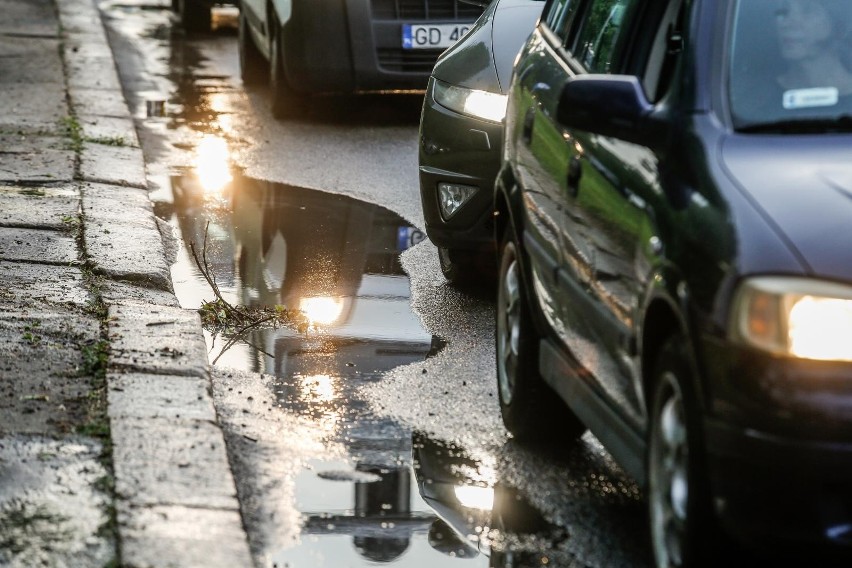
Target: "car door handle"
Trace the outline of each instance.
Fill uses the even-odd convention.
[[[579,192],[579,183],[582,176],[581,157],[575,154],[569,161],[567,175],[567,188],[568,192],[572,197],[576,197]]]

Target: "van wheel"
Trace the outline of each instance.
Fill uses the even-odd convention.
[[[263,83],[267,80],[269,69],[265,60],[255,44],[248,27],[248,23],[244,12],[242,9],[239,16],[238,33],[238,49],[241,74],[241,78],[244,84],[249,85],[254,85]]]
[[[298,116],[304,109],[305,99],[293,90],[286,76],[283,59],[283,32],[277,22],[273,21],[275,31],[272,35],[272,42],[270,48],[270,73],[271,107],[273,116],[277,119],[284,119]]]
[[[538,368],[538,346],[539,338],[534,327],[529,310],[530,303],[522,275],[517,241],[511,228],[501,248],[497,305],[496,340],[496,360],[499,401],[503,422],[508,431],[521,443],[535,445],[573,441],[585,432],[586,427],[541,378]]]
[[[196,33],[207,33],[211,31],[212,8],[199,0],[178,0],[178,11],[180,15],[183,27],[187,32]]]
[[[705,543],[717,532],[713,526],[708,483],[703,468],[704,463],[697,401],[692,389],[692,372],[685,356],[686,340],[676,335],[666,343],[661,351],[655,368],[647,458],[648,504],[652,548],[657,568],[669,568],[687,566],[702,566],[708,555]]]

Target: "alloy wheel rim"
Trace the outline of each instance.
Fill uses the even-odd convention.
[[[498,357],[499,363],[498,376],[501,399],[507,405],[511,403],[515,386],[520,336],[520,313],[521,307],[520,286],[517,260],[513,257],[510,261],[504,276],[501,280],[498,326]]]
[[[658,566],[666,568],[682,566],[687,529],[689,490],[688,465],[689,451],[683,397],[674,374],[666,373],[663,377],[666,393],[652,432],[649,479],[652,541]]]

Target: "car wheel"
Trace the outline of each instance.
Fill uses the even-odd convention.
[[[255,44],[248,27],[248,23],[244,11],[241,10],[239,15],[238,34],[238,47],[241,78],[244,84],[249,85],[264,83],[267,79],[269,69],[265,60]]]
[[[210,7],[199,0],[178,0],[178,11],[180,15],[183,27],[187,32],[200,33],[206,33],[211,31],[211,15],[212,11]]]
[[[712,531],[708,484],[702,467],[703,458],[697,402],[692,392],[690,379],[692,375],[688,361],[683,354],[686,348],[686,341],[678,336],[668,341],[661,351],[656,367],[649,436],[647,465],[648,481],[648,506],[650,521],[651,541],[656,567],[665,568],[703,565],[707,557],[704,543],[709,542]]]
[[[273,116],[277,119],[284,119],[296,116],[304,110],[304,99],[294,91],[289,83],[285,73],[283,59],[283,41],[281,29],[277,22],[273,22],[275,31],[272,35],[272,42],[270,48],[270,74],[271,108]]]
[[[522,275],[517,241],[510,229],[510,234],[503,244],[499,272],[496,333],[496,360],[499,401],[503,422],[508,431],[521,443],[536,445],[564,441],[573,441],[585,432],[586,427],[541,378],[538,368],[538,337],[529,312],[529,302]]]

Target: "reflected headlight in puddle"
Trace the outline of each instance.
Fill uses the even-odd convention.
[[[338,320],[342,313],[344,304],[342,298],[325,297],[312,297],[300,299],[299,308],[305,315],[312,325],[330,325]]]
[[[469,486],[464,485],[454,487],[455,496],[464,507],[489,511],[493,508],[494,498],[494,489],[489,487]]]

